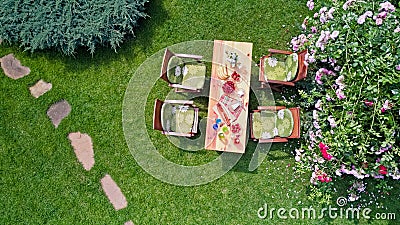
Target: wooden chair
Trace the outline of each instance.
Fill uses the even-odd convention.
[[[308,65],[304,64],[306,55],[308,51],[306,50],[302,51],[298,53],[294,53],[289,51],[269,49],[269,54],[265,56],[261,57],[260,61],[259,80],[261,83],[261,88],[265,88],[266,84],[268,83],[272,89],[276,91],[281,92],[282,86],[295,86],[295,83],[305,78],[307,74],[307,69]],[[287,69],[281,72],[286,74],[275,76],[270,76],[273,78],[268,78],[267,70],[269,65],[266,65],[266,61],[268,61],[274,54],[279,54],[287,57],[285,58],[291,57],[295,54],[297,54],[297,68],[290,67],[294,69],[291,71],[287,71],[288,67],[284,69]],[[282,66],[282,62],[285,67],[287,67],[288,60],[285,61],[287,62],[277,61],[278,66]],[[288,72],[291,72],[295,73],[288,77],[291,79],[287,79]],[[274,78],[279,76],[280,79]]]
[[[275,114],[281,110],[285,110],[287,108],[283,106],[259,106],[257,110],[253,110],[253,113],[250,113],[250,136],[254,141],[258,141],[259,143],[280,142],[288,142],[289,139],[298,138],[300,137],[300,108],[296,107],[287,109],[291,112],[293,120],[293,126],[291,132],[291,134],[284,137],[279,136],[279,134],[270,138],[265,138],[255,137],[253,125],[254,125],[253,117],[254,113],[260,113],[263,111],[270,112]],[[275,125],[275,124],[273,126],[277,127]]]
[[[187,54],[176,54],[171,51],[167,48],[165,51],[162,63],[161,70],[160,78],[166,81],[170,87],[174,87],[177,92],[199,92],[203,87],[205,82],[206,68],[205,64],[200,61],[203,56]],[[186,68],[187,73],[183,75],[183,68]],[[175,73],[180,71],[179,75]],[[179,67],[179,70],[176,68]]]
[[[194,136],[197,132],[198,122],[198,116],[199,108],[194,105],[193,101],[181,100],[169,100],[163,101],[156,99],[155,101],[153,117],[153,129],[160,130],[163,134],[168,135],[190,137]]]

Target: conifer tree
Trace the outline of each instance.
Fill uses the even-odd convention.
[[[99,45],[108,45],[115,50],[123,41],[127,34],[134,34],[134,29],[138,24],[138,20],[147,16],[144,12],[144,4],[149,0],[2,0],[0,4],[0,38],[11,43],[18,43],[22,47],[33,52],[40,49],[46,49],[50,48],[57,49],[67,55],[73,54],[78,47],[82,46],[87,48],[93,54]]]

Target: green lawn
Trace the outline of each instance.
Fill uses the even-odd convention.
[[[247,169],[256,144],[250,141],[246,153],[232,170],[218,180],[201,186],[187,187],[176,186],[161,182],[144,171],[131,155],[123,133],[122,114],[124,95],[130,81],[136,70],[146,59],[167,46],[186,41],[218,39],[253,42],[253,60],[257,61],[260,56],[267,53],[268,48],[286,49],[291,36],[295,35],[305,15],[309,13],[303,0],[238,0],[232,1],[174,0],[170,1],[152,0],[147,5],[148,19],[142,21],[134,40],[127,41],[116,53],[106,48],[99,48],[93,56],[83,50],[74,57],[68,57],[49,51],[32,54],[24,52],[15,46],[0,46],[0,56],[12,53],[25,65],[31,68],[31,74],[18,80],[13,80],[1,74],[0,79],[1,91],[0,118],[0,224],[122,224],[130,219],[136,224],[284,224],[318,224],[323,223],[342,224],[357,224],[365,221],[339,219],[333,220],[286,220],[277,218],[261,220],[257,216],[257,210],[267,202],[269,207],[291,209],[312,206],[318,209],[317,203],[307,199],[308,176],[296,177],[293,171],[294,158],[292,152],[296,143],[274,145],[267,158],[256,171],[250,173]],[[218,156],[217,152],[188,152],[180,150],[167,143],[167,138],[151,129],[152,104],[155,98],[160,98],[168,93],[169,89],[164,82],[158,81],[154,87],[148,86],[137,89],[137,96],[150,90],[145,113],[149,135],[156,148],[169,160],[186,165],[196,165],[204,163]],[[90,134],[94,143],[95,165],[88,173],[78,162],[67,137],[68,133],[77,131]],[[99,181],[106,173],[110,174],[120,187],[128,200],[128,207],[116,212],[104,195]],[[48,107],[61,99],[66,99],[72,106],[72,113],[55,129],[46,115]],[[38,99],[34,99],[27,88],[40,79],[53,83],[53,89]],[[390,212],[400,212],[394,200],[399,201],[399,190],[393,193],[392,201],[384,201]],[[396,224],[392,221],[370,221],[377,224]],[[205,99],[199,99],[199,103],[207,107]]]

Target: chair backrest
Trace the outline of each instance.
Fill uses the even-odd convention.
[[[172,52],[167,48],[166,48],[163,59],[161,69],[160,78],[164,80],[168,83],[171,84],[171,83],[168,78],[167,73],[168,68],[168,64],[170,60],[175,54]]]
[[[164,103],[164,102],[158,99],[156,99],[155,102],[153,116],[153,129],[163,131],[163,129],[161,119],[161,110]]]
[[[298,53],[298,64],[299,62],[298,70],[296,78],[292,81],[293,83],[303,79],[306,78],[307,72],[307,70],[308,66],[304,63],[305,61],[305,57],[308,52],[308,50],[304,50]]]
[[[195,114],[192,130],[192,134],[190,135],[193,135],[197,133],[198,131],[198,119],[199,109],[198,107],[194,107]]]
[[[253,113],[250,113],[249,116],[250,133],[250,137],[251,139],[255,139],[252,126],[253,126],[253,122],[252,117],[253,119]],[[252,111],[254,112],[257,110]]]
[[[289,108],[292,114],[294,124],[292,132],[292,134],[288,137],[286,138],[300,138],[300,108],[298,107],[294,108]]]

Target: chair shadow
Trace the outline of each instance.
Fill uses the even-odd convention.
[[[256,167],[252,172],[249,167],[253,167],[256,165],[261,165],[262,162],[268,160],[278,161],[283,160],[287,160],[293,158],[291,154],[294,147],[298,145],[297,141],[291,140],[286,143],[274,143],[268,146],[270,144],[260,144],[257,142],[255,142],[250,139],[247,144],[245,152],[239,161],[231,171],[246,173],[254,174],[258,173],[259,167]],[[274,151],[280,151],[287,154],[283,156],[277,156],[269,153]]]
[[[249,166],[253,157],[253,155],[256,150],[257,143],[252,141],[253,140],[248,140],[248,141],[245,152],[242,156],[241,158],[238,162],[232,169],[231,171],[238,172],[255,174],[259,173],[256,171],[258,170],[251,171],[249,170]]]

